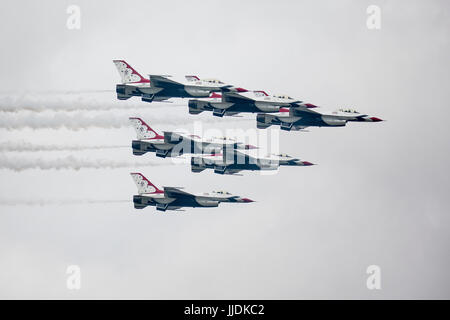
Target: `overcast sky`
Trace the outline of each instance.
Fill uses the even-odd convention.
[[[191,173],[189,165],[173,165],[150,154],[136,160],[129,148],[71,151],[31,152],[1,152],[1,161],[19,165],[24,161],[54,161],[71,155],[91,163],[100,163],[98,159],[156,164],[142,167],[23,170],[0,169],[0,298],[96,298],[309,299],[450,298],[449,251],[450,236],[449,163],[450,2],[444,1],[47,1],[3,1],[0,16],[1,49],[0,54],[0,110],[16,105],[53,110],[8,112],[0,111],[0,143],[16,143],[127,146],[135,136],[132,128],[120,124],[130,116],[142,116],[157,130],[181,128],[193,130],[195,120],[203,129],[256,128],[254,117],[216,119],[210,114],[188,115],[187,101],[145,104],[136,99],[117,103],[113,88],[120,79],[111,59],[125,59],[143,74],[196,74],[202,77],[213,77],[245,88],[285,94],[330,109],[350,107],[388,121],[376,123],[350,123],[344,128],[310,128],[309,132],[279,132],[281,151],[319,165],[310,167],[282,168],[275,176],[246,173],[242,176],[219,176],[211,172]],[[258,201],[250,204],[223,204],[218,208],[161,214],[151,207],[137,212],[129,201],[137,190],[128,173],[139,170],[158,186],[185,186],[189,192],[223,189]],[[78,264],[82,273],[80,290],[66,289],[66,267]],[[366,267],[377,264],[381,269],[381,290],[366,289]],[[381,10],[381,30],[369,30],[366,25],[368,5],[378,5]],[[67,30],[67,7],[73,3],[81,8],[81,29]],[[94,117],[91,128],[83,129],[84,117]],[[72,129],[57,127],[63,121],[72,125]],[[54,111],[60,107],[76,111]],[[86,203],[98,199],[105,203]]]

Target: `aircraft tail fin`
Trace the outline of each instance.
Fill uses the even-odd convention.
[[[142,76],[124,60],[113,60],[114,65],[115,64],[118,71],[121,77],[121,80],[123,84],[134,83],[149,83],[150,81]]]
[[[136,132],[138,140],[139,139],[164,139],[164,137],[160,135],[148,125],[145,121],[140,118],[136,117],[130,117],[129,119],[134,128]]]
[[[159,189],[153,184],[143,175],[140,173],[130,173],[138,189],[138,193],[141,194],[150,194],[163,193],[165,192]]]

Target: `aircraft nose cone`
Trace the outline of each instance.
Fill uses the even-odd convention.
[[[312,163],[307,161],[302,161],[302,164],[305,166],[309,166],[316,165]]]
[[[242,198],[241,200],[246,203],[254,202],[254,201],[248,198]]]
[[[236,90],[238,92],[247,92],[249,91],[245,89],[240,87],[237,87]]]
[[[382,119],[375,117],[374,117],[369,118],[373,121],[371,122],[377,122],[384,121]]]

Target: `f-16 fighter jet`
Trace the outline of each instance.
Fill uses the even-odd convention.
[[[193,99],[189,100],[188,105],[190,114],[198,114],[204,111],[212,111],[214,116],[223,117],[225,114],[229,116],[244,112],[247,113],[270,113],[287,112],[289,111],[288,107],[301,105],[306,108],[314,108],[315,106],[311,104],[303,104],[302,101],[297,100],[285,95],[269,95],[264,91],[248,91],[244,89],[241,89],[234,92],[223,92],[220,101],[216,99],[212,101]]]
[[[185,207],[218,207],[219,203],[224,202],[245,203],[254,202],[252,200],[233,195],[227,192],[221,191],[208,193],[196,194],[190,193],[183,191],[178,187],[163,187],[163,191],[159,189],[154,185],[140,173],[130,173],[138,189],[138,195],[134,195],[133,198],[134,208],[138,209],[142,209],[148,206],[155,206],[158,211],[175,210]]]
[[[249,155],[248,153],[236,150],[228,150],[224,149],[222,154],[218,155],[208,155],[191,157],[191,168],[192,172],[201,172],[206,169],[213,169],[216,174],[235,174],[241,171],[248,170],[254,171],[255,170],[276,170],[281,166],[309,166],[313,165],[312,163],[295,158],[293,158],[285,154],[272,154],[265,157],[260,157]]]
[[[157,157],[174,157],[184,154],[219,153],[223,148],[240,149],[256,149],[256,147],[248,144],[244,144],[233,139],[224,137],[208,138],[202,138],[196,135],[192,135],[181,133],[166,131],[161,136],[140,118],[131,117],[130,120],[137,134],[137,140],[132,140],[132,149],[134,155],[142,155],[148,152],[155,152]]]
[[[197,97],[195,98],[209,97],[212,92],[228,91],[237,90],[231,85],[226,84],[218,80],[212,79],[201,79],[196,76],[185,76],[185,79],[178,81],[167,75],[149,75],[149,79],[145,78],[134,69],[124,60],[113,60],[120,74],[122,83],[115,86],[118,100],[126,100],[133,96],[140,96],[144,102],[161,101],[173,98],[188,98]]]
[[[272,125],[280,125],[281,129],[286,131],[295,130],[301,130],[309,126],[324,127],[336,127],[345,126],[349,121],[360,122],[378,122],[383,120],[376,117],[372,117],[365,114],[361,114],[356,111],[349,109],[338,109],[340,110],[330,112],[321,110],[321,108],[313,109],[302,106],[298,106],[294,107],[290,107],[289,116],[276,116],[268,114],[257,114],[257,128],[262,129],[269,127]]]

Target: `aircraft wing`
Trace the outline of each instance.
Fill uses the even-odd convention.
[[[160,75],[149,75],[150,81],[151,86],[156,87],[169,87],[178,86],[182,86],[184,85],[179,82],[175,81],[168,78],[168,76]]]
[[[285,102],[281,102],[269,100],[259,100],[244,96],[236,92],[224,92],[226,93],[222,93],[223,99],[224,101],[232,103],[252,103],[252,102],[257,106],[261,106],[261,107],[269,105],[275,106],[286,107],[296,106],[303,101]]]
[[[231,168],[227,166],[223,165],[216,165],[214,168],[215,173],[230,175],[235,175],[242,171],[242,169],[237,169]]]
[[[216,161],[216,166],[217,170],[220,170],[219,166],[221,166],[223,171],[224,171],[226,166],[230,166],[230,168],[227,168],[227,172],[230,172],[236,169],[231,168],[236,164],[244,164],[255,163],[257,162],[257,158],[244,152],[239,151],[235,149],[231,150],[223,150],[222,157],[221,161]],[[240,170],[235,171],[238,172],[242,170]]]
[[[230,92],[232,90],[233,86],[231,85],[224,85],[219,88],[222,89],[222,91],[226,92]]]
[[[222,93],[223,101],[237,103],[246,103],[255,101],[254,99],[238,94],[240,93],[230,92],[224,92]]]
[[[182,135],[176,132],[167,131],[163,131],[164,138],[164,142],[167,143],[178,143],[182,141],[185,137]]]
[[[211,164],[212,163],[221,162],[222,160],[223,155],[222,154],[218,155],[214,154],[207,154],[206,153],[197,155],[196,156],[192,158],[197,158],[201,159],[207,163]]]
[[[185,197],[190,197],[194,198],[195,196],[192,194],[181,190],[180,188],[176,187],[164,187],[164,192],[166,196],[170,198]]]
[[[232,85],[214,86],[208,86],[207,84],[201,85],[186,84],[185,87],[187,89],[198,90],[199,88],[204,89],[208,89],[211,91],[220,91],[229,92],[233,87]]]
[[[202,138],[196,135],[189,135],[181,133],[173,132],[168,132],[164,131],[164,143],[181,144],[178,146],[185,148],[185,152],[190,153],[193,151],[200,151],[197,149],[202,149],[206,152],[213,152],[211,151],[222,149],[225,142],[223,143],[203,140]],[[186,150],[190,150],[190,152],[186,151]],[[190,148],[194,148],[193,150]]]
[[[224,143],[216,142],[205,141],[201,141],[200,144],[202,148],[205,152],[211,152],[217,150],[222,150],[226,145],[224,141]]]
[[[306,106],[302,105],[296,105],[292,107],[291,108],[294,116],[298,116],[302,117],[309,116],[318,116],[322,115],[321,113],[314,110],[315,109],[307,108]]]
[[[303,101],[299,100],[292,102],[289,103],[291,107],[306,107]],[[316,107],[315,105],[314,107]]]
[[[180,132],[170,131],[165,131],[163,132],[164,136],[164,141],[167,143],[174,143],[176,144],[182,142],[186,144],[188,144],[194,142],[199,143],[197,142],[201,140],[201,137],[196,135],[188,134]]]
[[[238,162],[242,162],[243,159],[245,159],[245,163],[249,163],[256,160],[256,158],[244,152],[239,151],[235,149],[233,151],[233,157],[235,157],[236,158]],[[229,155],[225,155],[226,158]]]

